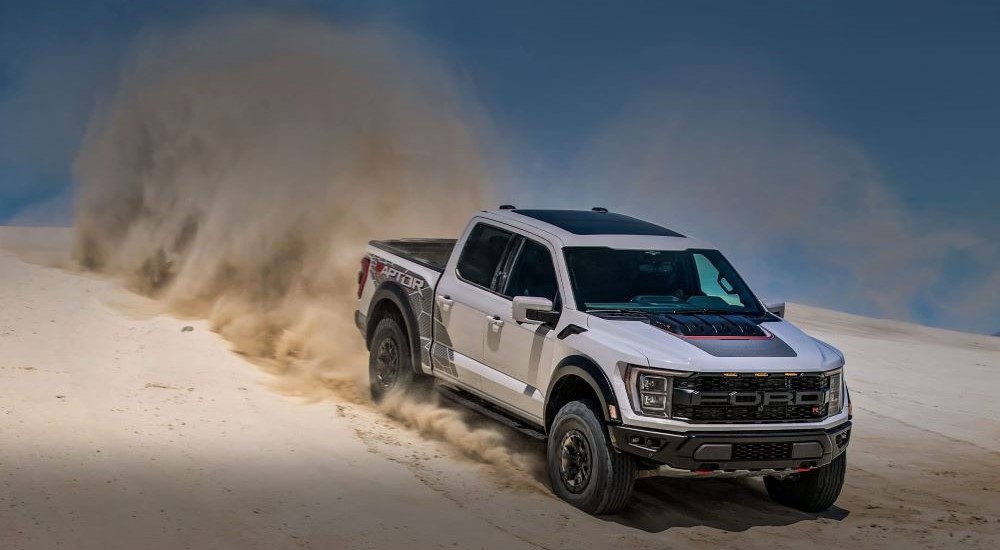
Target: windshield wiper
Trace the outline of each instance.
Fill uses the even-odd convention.
[[[653,311],[638,309],[621,308],[615,309],[602,309],[592,308],[586,310],[586,313],[593,314],[609,313],[610,314],[633,314],[652,315],[658,313]]]
[[[657,311],[641,309],[622,308],[608,309],[600,309],[592,308],[584,311],[589,314],[600,314],[604,313],[611,314],[639,314],[648,316],[664,314],[669,315],[703,314],[708,315],[753,315],[753,312],[744,312],[728,310],[706,309],[675,309],[667,311]]]
[[[690,310],[677,310],[670,313],[675,314],[696,314],[721,315],[725,314],[738,315],[743,315],[746,313],[737,311],[727,310],[699,309],[692,309]]]

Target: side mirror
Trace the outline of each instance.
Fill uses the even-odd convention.
[[[786,309],[785,302],[781,301],[772,301],[764,300],[763,303],[766,310],[771,313],[781,318],[784,318]]]
[[[540,324],[548,324],[553,325],[557,323],[559,318],[559,313],[553,310],[553,304],[551,300],[544,298],[524,296],[518,296],[513,298],[512,303],[512,316],[515,321],[519,323]]]

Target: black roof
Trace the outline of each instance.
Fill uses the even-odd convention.
[[[513,212],[545,222],[577,235],[638,235],[683,237],[685,236],[669,229],[646,221],[615,213],[584,210],[554,210],[532,209],[517,209]]]

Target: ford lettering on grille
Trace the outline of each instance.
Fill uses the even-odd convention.
[[[679,390],[690,395],[689,405],[727,405],[750,406],[762,405],[768,406],[803,405],[812,405],[825,403],[826,393],[821,391],[805,391],[801,392],[787,391],[765,392],[702,392]]]

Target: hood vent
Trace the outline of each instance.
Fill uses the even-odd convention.
[[[681,337],[733,339],[756,339],[773,337],[752,320],[740,315],[676,314],[657,314],[650,317],[649,321],[652,326]]]

